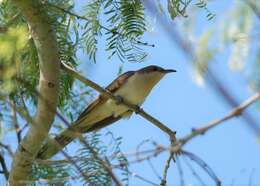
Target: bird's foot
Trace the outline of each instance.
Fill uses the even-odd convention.
[[[115,100],[116,105],[119,105],[123,103],[124,102],[124,98],[118,95],[114,96],[116,97],[116,102]]]
[[[143,111],[141,107],[137,105],[132,106],[134,107],[134,110],[135,114],[138,114]]]

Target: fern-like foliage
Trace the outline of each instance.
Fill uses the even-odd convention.
[[[175,19],[178,15],[179,16],[187,17],[186,10],[186,9],[191,2],[193,0],[184,0],[186,1],[178,0],[168,0],[168,11],[171,17],[171,19]]]
[[[89,55],[90,59],[92,59],[95,63],[96,59],[96,54],[98,47],[98,40],[104,33],[106,36],[106,50],[110,52],[109,58],[115,55],[123,62],[127,61],[132,62],[142,62],[147,55],[142,48],[143,42],[140,41],[141,37],[146,29],[143,4],[139,1],[135,0],[92,0],[86,5],[84,9],[85,13],[85,17],[78,16],[78,18],[85,19],[86,23],[82,28],[82,39],[83,47]]]
[[[144,60],[147,55],[140,46],[142,43],[138,41],[142,38],[141,37],[146,30],[146,28],[143,4],[139,1],[135,0],[128,0],[114,1],[110,0],[105,3],[105,8],[109,10],[104,13],[109,17],[107,21],[111,30],[108,30],[106,34],[108,35],[107,42],[107,50],[112,52],[111,53],[110,57],[115,54],[119,57],[121,61],[140,62]]]
[[[93,59],[95,63],[96,62],[97,42],[98,36],[102,33],[100,32],[101,27],[100,24],[99,15],[101,10],[101,6],[103,2],[103,0],[94,0],[92,1],[84,7],[85,15],[89,20],[85,25],[83,29],[84,31],[82,35],[83,40],[84,48],[87,52],[89,55],[90,59]]]
[[[171,17],[171,19],[174,19],[179,16],[186,17],[188,17],[187,13],[187,9],[191,2],[195,2],[195,6],[199,8],[204,10],[206,12],[206,16],[209,21],[215,17],[215,14],[210,11],[207,6],[207,1],[203,0],[199,0],[195,1],[191,0],[168,0],[168,11]]]
[[[199,1],[194,4],[199,8],[202,9],[206,12],[206,16],[208,20],[210,20],[214,18],[215,16],[215,14],[210,11],[207,6],[207,2],[204,0],[197,0]]]
[[[33,164],[31,173],[27,182],[27,185],[32,186],[43,186],[47,185],[60,186],[68,186],[70,185],[71,177],[71,170],[70,165],[66,164],[48,165],[43,164],[39,164],[35,163],[36,164]]]
[[[34,164],[30,177],[28,180],[29,185],[66,185],[78,183],[84,185],[109,186],[114,184],[110,174],[106,170],[101,163],[100,159],[112,167],[117,168],[117,172],[113,168],[113,172],[116,172],[120,179],[123,185],[127,186],[129,183],[129,177],[128,162],[121,150],[120,147],[122,141],[122,137],[116,137],[110,132],[103,134],[99,133],[95,133],[87,135],[85,139],[90,146],[91,150],[83,145],[79,149],[77,154],[69,159],[59,161],[53,161],[49,164],[44,161],[42,163],[41,161]],[[75,164],[79,165],[76,168]],[[99,159],[95,156],[98,155]],[[71,162],[73,159],[74,163]],[[82,176],[83,173],[85,177]],[[93,152],[94,149],[95,155]]]
[[[104,136],[98,133],[94,133],[93,135],[87,137],[86,139],[89,143],[91,147],[102,160],[111,165],[114,164],[121,165],[119,173],[121,172],[121,181],[125,184],[123,185],[128,185],[128,164],[127,160],[120,150],[120,146],[122,138],[115,138],[112,133],[109,132]],[[89,175],[89,179],[85,181],[82,177],[82,182],[85,184],[93,184],[99,186],[108,186],[112,185],[113,181],[112,182],[111,176],[104,168],[101,162],[95,156],[89,148],[84,147],[79,150],[79,155],[76,157],[81,157],[78,162],[82,170],[85,174]],[[104,144],[101,139],[106,137],[106,141],[110,141],[110,144]],[[90,159],[87,161],[84,159]]]

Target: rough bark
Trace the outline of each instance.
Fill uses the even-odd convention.
[[[37,112],[34,118],[34,121],[25,137],[20,144],[13,158],[9,179],[9,183],[11,186],[16,185],[26,185],[26,181],[31,170],[31,167],[36,155],[40,148],[42,143],[47,136],[50,128],[55,116],[55,112],[58,98],[59,78],[59,70],[60,66],[59,55],[56,36],[52,28],[47,15],[40,1],[36,0],[12,0],[12,2],[20,11],[28,24],[32,36],[38,53],[40,70],[39,91],[40,96],[38,99]]]

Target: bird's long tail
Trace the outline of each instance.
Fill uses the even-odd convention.
[[[49,138],[43,146],[39,152],[37,156],[37,158],[43,159],[47,159],[51,157],[60,151],[71,142],[76,138],[79,136],[68,128],[60,134],[54,138]]]
[[[114,117],[112,115],[100,121],[87,125],[85,124],[84,126],[80,127],[81,126],[81,122],[75,121],[77,122],[71,125],[71,126],[54,138],[49,138],[40,150],[38,154],[37,153],[37,158],[42,159],[49,159],[60,151],[71,142],[75,139],[79,137],[81,134],[97,130],[115,122],[121,118],[121,116]]]

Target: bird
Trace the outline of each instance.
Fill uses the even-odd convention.
[[[117,103],[116,101],[109,98],[105,94],[101,94],[91,103],[87,107],[70,126],[59,134],[54,138],[48,138],[42,147],[37,155],[37,158],[42,159],[48,159],[55,155],[71,142],[82,134],[98,130],[111,124],[123,118],[128,118],[132,115],[133,111],[126,106],[122,104]],[[130,71],[126,72],[119,76],[106,87],[106,89],[116,96],[129,103],[134,105],[141,106],[155,85],[167,74],[173,72],[177,71],[173,69],[165,69],[161,67],[153,65],[151,65],[140,69],[136,71]]]

